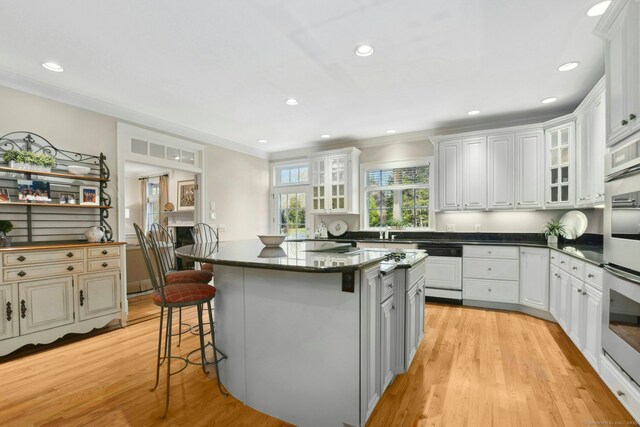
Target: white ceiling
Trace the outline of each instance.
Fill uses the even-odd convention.
[[[240,0],[228,1],[114,0],[106,1],[70,0],[0,1],[0,71],[114,105],[203,133],[270,152],[316,145],[324,132],[340,139],[377,137],[394,128],[400,133],[483,121],[511,114],[534,115],[566,110],[576,105],[604,73],[602,42],[591,33],[599,18],[588,18],[584,12],[598,0]],[[352,49],[363,41],[375,45],[375,54],[364,58],[355,56]],[[41,67],[44,61],[56,61],[65,68],[64,73],[53,73]],[[567,61],[581,62],[575,71],[560,73],[556,68]],[[560,100],[554,104],[542,105],[539,100],[555,95]],[[291,107],[283,103],[288,96],[298,98],[299,106]],[[480,109],[480,116],[467,117],[467,110]],[[269,139],[268,144],[258,144],[260,138]]]

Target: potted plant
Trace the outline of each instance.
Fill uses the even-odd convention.
[[[393,218],[386,220],[386,226],[396,230],[400,230],[405,225],[403,221]]]
[[[3,160],[12,168],[26,170],[31,170],[43,172],[50,172],[52,167],[56,167],[56,161],[54,157],[45,154],[29,152],[30,151],[19,151],[14,150],[3,153]]]
[[[564,225],[560,221],[556,220],[551,220],[546,223],[544,228],[543,233],[547,240],[548,245],[552,246],[556,246],[558,242],[558,238],[564,231]]]
[[[10,238],[6,236],[8,235],[6,234],[12,231],[14,227],[12,222],[7,220],[0,220],[0,246],[8,246],[10,243]]]

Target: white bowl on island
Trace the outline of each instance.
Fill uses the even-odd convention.
[[[285,235],[258,235],[258,237],[263,244],[268,247],[277,247],[281,244],[283,243],[287,236]]]
[[[89,173],[91,169],[89,167],[76,165],[69,165],[67,168],[69,172],[70,173],[76,175],[85,175]]]

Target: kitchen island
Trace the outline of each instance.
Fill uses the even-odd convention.
[[[285,242],[278,248],[265,248],[258,240],[191,245],[176,249],[177,256],[194,261],[214,263],[216,292],[215,304],[216,344],[229,357],[220,363],[221,381],[231,394],[252,408],[298,425],[323,426],[364,425],[386,387],[397,374],[406,370],[424,333],[424,299],[422,295],[426,254],[419,251],[409,251],[401,261],[385,260],[388,250],[360,250],[344,244],[308,242]]]

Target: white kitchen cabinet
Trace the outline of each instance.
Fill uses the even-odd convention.
[[[348,213],[355,214],[359,213],[359,160],[360,150],[353,148],[338,150],[322,153],[309,159],[311,167],[311,213],[319,213],[323,214],[334,213]]]
[[[112,271],[103,273],[87,274],[78,276],[78,295],[79,317],[80,321],[113,313],[120,310],[120,287],[119,272]]]
[[[604,80],[601,80],[587,96],[577,109],[576,132],[576,155],[577,159],[576,194],[576,206],[589,207],[604,203],[604,160],[606,145],[606,133],[605,128],[606,122]]]
[[[492,302],[513,303],[518,303],[519,259],[519,251],[517,246],[465,245],[463,249],[463,299]]]
[[[584,306],[584,318],[583,322],[584,330],[583,335],[584,339],[583,346],[583,353],[587,359],[598,372],[599,368],[599,363],[601,352],[601,340],[602,308],[602,293],[598,290],[589,285],[585,284],[583,294],[584,298],[583,302]]]
[[[519,296],[520,304],[541,310],[547,311],[549,307],[548,301],[549,297],[549,249],[520,247],[520,269]]]
[[[503,135],[491,135],[487,137],[488,165],[487,171],[488,179],[488,208],[496,210],[501,209],[514,209],[514,192],[515,170],[514,166],[515,156],[514,154],[515,146],[514,134],[505,134]]]
[[[570,122],[558,125],[546,130],[545,134],[546,144],[546,190],[545,207],[550,208],[564,208],[573,206],[575,198],[575,152],[575,122]]]
[[[463,139],[463,167],[462,171],[463,181],[463,208],[472,210],[477,209],[485,209],[487,205],[487,146],[485,137]]]
[[[583,290],[583,283],[578,279],[571,275],[569,279],[570,285],[569,308],[568,333],[569,337],[573,340],[574,344],[580,349],[582,348],[582,339],[581,334],[584,304],[582,304],[583,296],[582,294]]]
[[[558,292],[559,296],[559,316],[557,319],[559,324],[565,331],[568,334],[570,322],[571,311],[571,301],[570,299],[572,296],[571,292],[570,275],[560,269],[557,270],[559,275],[558,282],[559,288]]]
[[[549,311],[554,318],[559,322],[560,300],[560,281],[561,277],[559,273],[559,267],[552,265],[550,266],[549,289]]]
[[[19,301],[18,311],[20,316],[20,334],[24,335],[73,323],[74,317],[73,278],[66,276],[23,283],[18,283]]]
[[[608,11],[600,20],[596,28],[596,33],[604,39],[606,88],[607,97],[606,110],[607,117],[606,124],[607,146],[612,145],[628,137],[640,129],[640,78],[640,32],[638,28],[640,24],[640,3],[636,0],[620,0],[612,3]]]
[[[545,178],[544,174],[545,166],[545,148],[544,134],[542,130],[536,130],[532,131],[516,133],[515,137],[516,165],[516,180],[515,178],[516,189],[515,196],[517,209],[541,209],[544,205],[544,200]]]
[[[424,287],[424,276],[406,292],[405,307],[405,323],[406,327],[405,332],[405,366],[408,369],[415,356],[419,345],[424,335],[425,304],[423,291]]]
[[[381,303],[380,310],[381,327],[380,332],[380,354],[381,376],[381,393],[383,393],[393,379],[395,374],[395,357],[396,329],[396,312],[393,293],[391,296]]]
[[[362,271],[361,286],[361,370],[361,412],[365,421],[374,409],[381,395],[380,341],[380,324],[379,269],[378,266]]]
[[[17,335],[16,329],[14,325],[17,325],[19,313],[17,305],[14,296],[15,291],[13,286],[11,284],[7,285],[0,285],[0,340],[13,337],[13,336]]]
[[[455,140],[442,142],[437,145],[438,173],[438,183],[440,206],[440,210],[446,211],[449,210],[460,210],[462,201],[462,160],[463,156],[462,149],[462,140]]]

